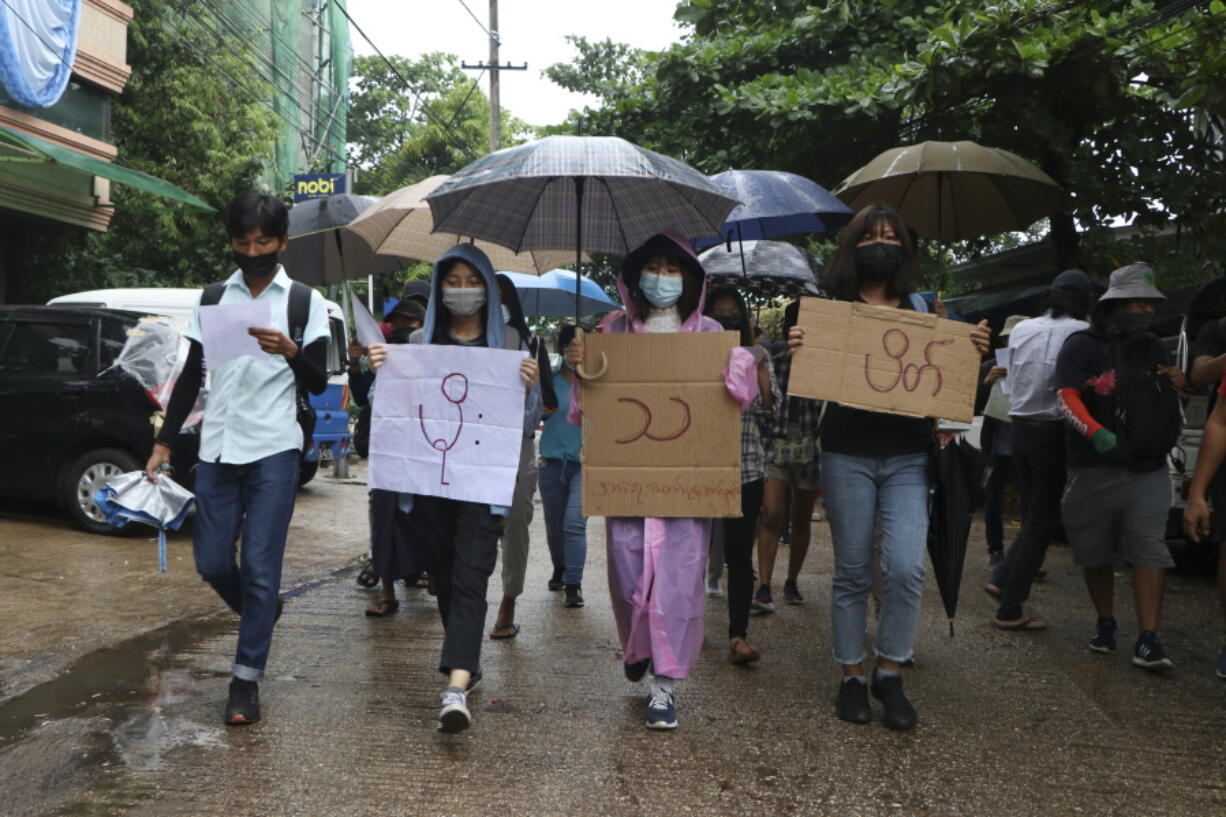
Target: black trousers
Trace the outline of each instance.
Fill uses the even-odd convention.
[[[1012,460],[1011,456],[992,455],[990,462],[990,470],[985,484],[984,503],[985,535],[989,554],[1004,551],[1002,510],[1004,490],[1010,482],[1014,482]]]
[[[994,584],[1003,591],[997,617],[1008,621],[1021,618],[1022,605],[1028,598],[1034,578],[1043,563],[1049,543],[1058,535],[1060,528],[1060,503],[1066,480],[1064,423],[1058,422],[1036,424],[1015,421],[1011,425],[1011,442],[1013,466],[1021,495],[1023,511],[1022,524],[1018,537],[994,575]]]
[[[765,479],[742,484],[742,516],[738,518],[726,518],[718,520],[723,527],[724,557],[728,569],[727,590],[729,617],[729,638],[746,637],[754,586],[753,561],[753,550],[756,537],[757,522],[763,499]]]
[[[439,670],[447,675],[453,668],[476,672],[479,668],[487,607],[486,596],[489,580],[495,565],[500,527],[498,518],[491,514],[488,505],[416,495],[412,513],[414,530],[428,556],[427,568],[435,585],[438,607],[445,631]]]
[[[373,572],[382,579],[397,580],[420,574],[424,568],[425,554],[413,535],[411,515],[400,510],[398,492],[376,489],[369,492],[369,510],[371,558]]]

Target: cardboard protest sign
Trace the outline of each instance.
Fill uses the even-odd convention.
[[[389,345],[387,359],[378,372],[373,397],[368,480],[371,488],[505,506],[511,505],[518,468],[523,432],[525,388],[518,371],[525,354],[519,351],[442,345]]]
[[[909,310],[804,297],[797,325],[805,329],[804,345],[793,359],[789,385],[789,395],[833,401],[858,408],[913,416],[932,417],[968,423],[972,420],[980,356],[970,339],[971,325]]]
[[[736,333],[585,334],[585,368],[595,376],[602,367],[602,354],[608,365],[602,376],[582,382],[581,403],[584,419],[583,476],[583,514],[593,516],[682,517],[740,516],[740,408],[725,388],[721,372],[727,366],[730,350],[739,342]]]

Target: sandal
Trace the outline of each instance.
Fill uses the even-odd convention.
[[[359,585],[365,588],[375,588],[380,582],[380,578],[373,572],[373,563],[368,561],[364,567],[359,573],[356,580]]]
[[[404,580],[405,585],[410,588],[424,589],[428,589],[431,585],[429,577],[427,573],[423,571],[422,573],[406,577]]]
[[[1048,626],[1046,622],[1041,620],[1028,617],[1024,617],[1016,621],[1008,622],[997,618],[994,622],[994,626],[1003,631],[1015,631],[1034,632],[1047,630]]]
[[[381,598],[370,605],[365,611],[366,617],[385,617],[393,614],[399,609],[399,601],[395,599],[387,599]]]
[[[520,626],[517,622],[512,624],[494,628],[489,635],[490,639],[495,640],[503,640],[516,638],[520,631]]]

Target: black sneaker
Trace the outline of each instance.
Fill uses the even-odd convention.
[[[1155,631],[1142,631],[1137,640],[1132,661],[1135,666],[1152,671],[1165,671],[1174,669],[1174,664],[1167,656],[1159,641]]]
[[[869,701],[867,684],[863,681],[851,677],[840,682],[837,700],[836,710],[838,717],[846,721],[858,724],[866,724],[871,722],[871,709]]]
[[[565,606],[569,608],[576,608],[583,607],[585,603],[581,593],[581,589],[580,585],[571,585],[565,585]]]
[[[555,569],[548,583],[548,590],[554,592],[562,590],[564,586],[563,578],[564,570],[560,569]]]
[[[650,665],[650,658],[631,663],[624,663],[624,674],[627,680],[637,683],[642,680]]]
[[[1114,618],[1108,617],[1099,617],[1096,626],[1096,634],[1090,641],[1088,646],[1091,651],[1102,653],[1113,653],[1117,650],[1116,637],[1117,624]]]
[[[990,551],[988,555],[988,565],[989,569],[996,569],[1004,560],[1004,551]]]
[[[259,721],[261,717],[258,688],[258,682],[244,680],[236,677],[230,681],[228,701],[225,710],[225,724],[230,725],[248,725]]]
[[[874,673],[871,693],[884,705],[883,724],[889,728],[898,731],[906,731],[914,728],[918,720],[916,711],[904,693],[900,674],[885,676]]]

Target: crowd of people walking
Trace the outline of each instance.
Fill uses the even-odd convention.
[[[795,301],[784,312],[784,341],[774,354],[758,341],[744,295],[732,286],[709,287],[706,273],[685,237],[666,231],[624,256],[616,281],[624,308],[608,314],[594,330],[605,333],[738,333],[721,377],[740,410],[740,517],[605,518],[609,594],[629,682],[648,681],[643,722],[652,730],[677,728],[680,684],[691,677],[704,637],[704,596],[724,593],[728,603],[728,662],[742,666],[763,658],[750,637],[751,612],[773,612],[776,551],[785,525],[790,547],[781,600],[803,604],[799,582],[816,510],[828,518],[833,549],[830,644],[841,677],[831,684],[837,717],[859,725],[872,722],[876,697],[885,727],[914,729],[919,716],[904,690],[902,670],[913,661],[926,569],[930,476],[936,421],[789,396],[790,371],[807,343]],[[1024,609],[1051,542],[1065,535],[1084,577],[1095,619],[1086,644],[1097,653],[1117,650],[1113,568],[1119,559],[1130,565],[1137,620],[1132,663],[1151,672],[1174,666],[1158,637],[1165,570],[1173,564],[1164,539],[1169,503],[1167,455],[1181,429],[1185,376],[1149,326],[1162,295],[1148,266],[1132,263],[1111,273],[1108,289],[1096,298],[1090,275],[1070,269],[1053,278],[1046,310],[1035,318],[1012,317],[994,338],[986,323],[966,326],[964,341],[977,353],[985,476],[985,529],[991,576],[984,588],[999,601],[992,625],[1004,632],[1036,632],[1050,625]],[[520,351],[523,400],[521,456],[509,507],[372,489],[369,500],[371,561],[358,580],[381,589],[364,613],[377,619],[397,612],[396,582],[426,587],[436,598],[444,633],[437,667],[446,679],[439,712],[440,729],[456,733],[472,724],[468,696],[480,682],[483,642],[517,637],[516,600],[524,591],[535,493],[539,489],[552,574],[547,585],[567,608],[583,608],[588,527],[581,505],[585,346],[575,325],[557,332],[557,368],[526,322],[514,287],[473,244],[459,244],[437,260],[428,283],[416,282],[386,319],[384,344],[349,346],[350,391],[363,409],[354,438],[360,453],[371,447],[369,407],[392,344],[449,345]],[[251,193],[230,204],[228,226],[237,271],[222,285],[220,303],[269,300],[275,329],[252,329],[267,359],[239,358],[216,368],[203,426],[194,549],[198,570],[241,619],[225,722],[244,725],[261,719],[258,692],[280,606],[277,591],[303,436],[293,417],[303,391],[323,389],[326,328],[315,293],[304,318],[296,316],[290,273],[276,262],[287,241],[286,208],[273,196]],[[931,304],[916,293],[916,254],[911,234],[896,212],[870,205],[845,226],[823,282],[827,298],[924,313]],[[1222,491],[1216,474],[1226,453],[1226,402],[1218,401],[1208,423],[1185,517],[1191,537],[1211,535],[1208,500]],[[146,469],[151,481],[168,469],[169,445],[200,390],[204,359],[198,317],[192,318],[191,352]],[[1191,374],[1197,386],[1214,386],[1226,370],[1226,341],[1205,337]],[[1021,498],[1021,527],[1014,541],[1006,544],[1001,510],[1010,484]],[[502,598],[488,631],[487,590],[501,551]],[[868,627],[873,585],[882,588],[874,629]],[[987,355],[1007,347],[1007,366]]]

